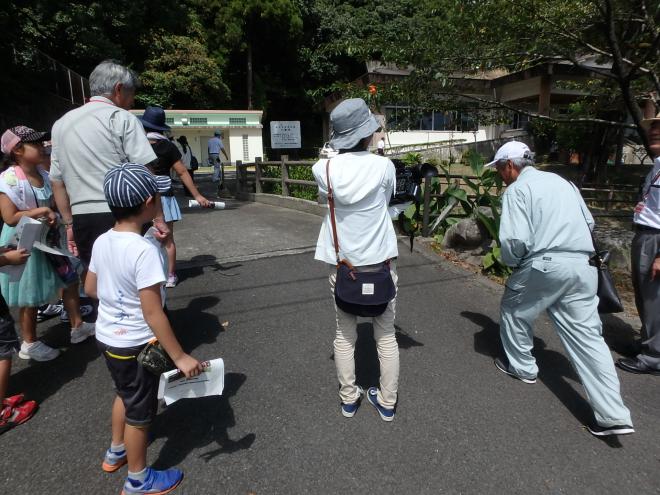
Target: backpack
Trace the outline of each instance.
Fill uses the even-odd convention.
[[[199,166],[199,163],[197,159],[194,155],[191,155],[191,157],[190,166],[192,171],[198,170]]]

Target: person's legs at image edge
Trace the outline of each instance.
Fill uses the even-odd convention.
[[[660,370],[660,310],[660,278],[651,281],[650,274],[651,266],[660,247],[660,236],[652,233],[642,232],[637,232],[633,239],[631,257],[632,255],[632,275],[635,298],[638,313],[643,323],[642,336],[644,348],[637,358],[643,365],[656,370]]]

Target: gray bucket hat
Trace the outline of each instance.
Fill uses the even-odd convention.
[[[359,98],[343,100],[330,114],[330,121],[332,128],[329,145],[335,150],[350,149],[354,147],[363,139],[370,136],[381,127],[367,106],[364,100]]]

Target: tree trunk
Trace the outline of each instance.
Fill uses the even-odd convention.
[[[247,109],[252,111],[253,107],[252,99],[253,85],[253,79],[252,56],[252,45],[250,41],[248,41],[247,46]]]
[[[630,115],[637,128],[641,141],[649,155],[651,155],[648,138],[645,131],[640,124],[644,116],[630,85],[631,81],[629,71],[625,65],[622,54],[621,47],[615,28],[614,7],[612,0],[605,0],[604,5],[605,19],[607,24],[606,33],[610,48],[613,55],[612,64],[612,71],[617,77],[617,82],[621,90],[623,100]]]

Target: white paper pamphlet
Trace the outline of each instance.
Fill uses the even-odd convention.
[[[158,393],[158,399],[164,399],[166,404],[169,405],[180,399],[189,398],[197,398],[215,395],[221,395],[224,387],[224,361],[220,358],[203,362],[202,365],[204,369],[198,376],[190,378],[185,378],[179,370],[173,370],[162,374],[160,378]]]
[[[74,256],[65,248],[66,238],[66,232],[62,225],[58,234],[62,244],[58,246],[51,245],[48,238],[49,230],[48,226],[37,220],[24,216],[19,220],[14,233],[13,239],[10,239],[6,247],[24,249],[29,253],[35,248],[48,253],[71,257]],[[7,274],[10,282],[19,282],[25,269],[25,264],[20,265],[7,265],[0,268],[0,272]]]
[[[24,248],[30,251],[33,247],[47,253],[70,257],[75,257],[66,247],[66,231],[64,225],[59,225],[56,232],[52,232],[50,227],[46,224],[32,218],[24,216],[20,220],[17,225],[15,231],[15,236],[17,240],[17,244],[19,248]]]

